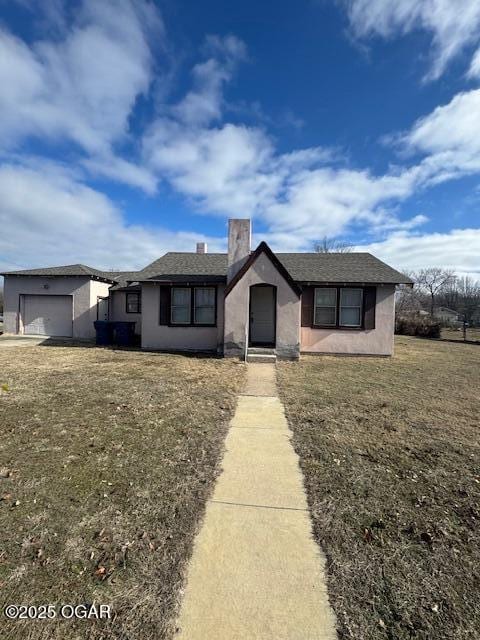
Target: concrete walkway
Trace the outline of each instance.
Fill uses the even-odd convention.
[[[51,346],[60,345],[58,346],[67,345],[74,344],[74,339],[70,338],[52,337],[45,336],[25,335],[1,334],[0,337],[0,348],[7,347],[26,347],[44,345]]]
[[[311,536],[311,526],[298,459],[290,442],[291,435],[281,402],[277,396],[274,364],[249,364],[246,390],[241,396],[227,436],[223,470],[207,508],[204,523],[197,537],[188,573],[188,581],[177,625],[178,630],[177,640],[332,640],[336,638],[334,615],[329,604],[325,584],[324,557]]]
[[[42,337],[32,336],[0,335],[0,348],[5,347],[37,346],[42,343],[46,339]]]

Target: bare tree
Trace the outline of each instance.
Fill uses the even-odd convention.
[[[413,274],[414,280],[419,289],[429,297],[430,314],[433,318],[434,315],[436,296],[443,291],[444,291],[455,282],[456,277],[453,271],[444,269],[437,267],[430,267]]]
[[[343,241],[339,240],[330,239],[326,236],[320,241],[314,241],[314,249],[316,253],[349,253],[353,251],[353,246]]]
[[[461,310],[464,315],[465,320],[470,326],[478,319],[480,312],[480,282],[468,277],[459,278],[459,287],[462,295]]]
[[[423,294],[416,288],[401,285],[398,289],[396,293],[395,311],[398,316],[412,315],[417,314],[423,309]],[[404,270],[403,272],[406,276],[410,274],[406,274]]]

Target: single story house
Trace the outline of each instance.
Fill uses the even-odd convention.
[[[457,325],[462,322],[463,318],[459,312],[444,306],[434,307],[433,315],[435,319],[443,324],[448,326],[452,325]]]
[[[296,359],[300,353],[391,355],[393,351],[395,296],[396,284],[412,284],[410,279],[368,253],[274,253],[264,241],[251,251],[251,226],[249,218],[229,220],[228,253],[208,253],[205,243],[198,243],[196,253],[169,252],[138,272],[107,272],[80,265],[26,270],[5,273],[5,333],[71,337],[77,339],[93,339],[95,319],[134,320],[144,350],[210,351],[227,356],[245,357],[246,351],[260,347],[281,358]]]

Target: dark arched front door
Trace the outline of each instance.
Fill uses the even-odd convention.
[[[250,288],[250,312],[249,316],[250,320],[249,341],[250,345],[255,346],[263,346],[274,347],[276,342],[276,287],[269,285],[262,285],[255,285]]]

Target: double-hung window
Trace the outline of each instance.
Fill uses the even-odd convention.
[[[340,291],[340,315],[339,322],[340,326],[349,327],[360,327],[362,324],[362,315],[363,293],[362,289],[358,288],[342,288]]]
[[[173,287],[171,291],[171,323],[177,325],[191,325],[191,289],[186,287]]]
[[[324,326],[336,326],[337,318],[337,288],[315,288],[314,313],[314,324]]]
[[[170,310],[170,324],[175,325],[214,326],[216,321],[216,291],[214,287],[172,287],[171,291]]]
[[[360,328],[362,325],[363,303],[363,289],[359,288],[333,287],[321,287],[315,288],[314,303],[314,326],[341,328],[339,327],[352,328]]]
[[[141,293],[136,291],[134,292],[126,292],[126,313],[141,313]]]
[[[198,287],[194,289],[194,324],[204,324],[211,325],[215,324],[215,288],[211,287]]]

